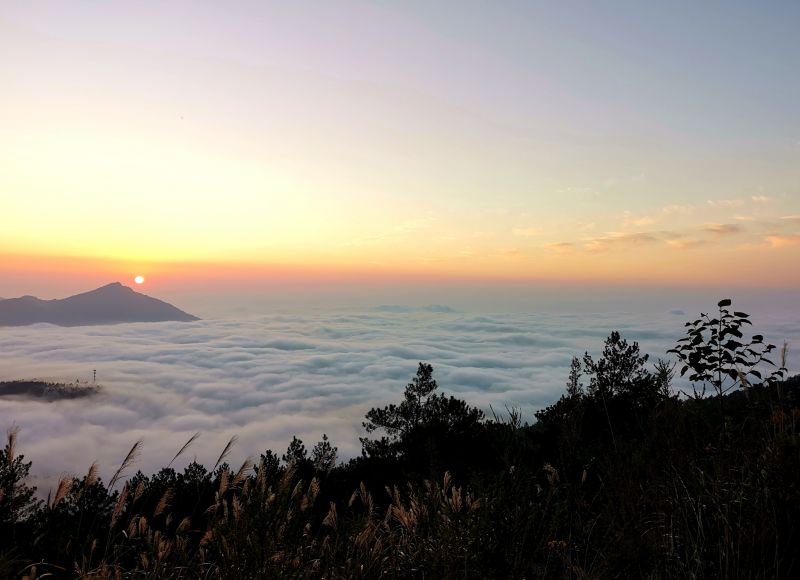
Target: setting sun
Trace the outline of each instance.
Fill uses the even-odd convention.
[[[134,278],[134,282],[139,285],[144,283],[145,279],[142,275],[138,275]]]

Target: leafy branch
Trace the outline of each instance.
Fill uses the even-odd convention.
[[[765,343],[762,335],[756,334],[746,340],[741,328],[745,325],[752,325],[748,314],[727,309],[733,302],[729,299],[722,299],[718,304],[718,311],[713,318],[710,314],[701,313],[700,317],[692,322],[686,322],[687,335],[677,341],[678,345],[667,352],[676,354],[682,364],[680,375],[684,376],[689,371],[689,380],[694,383],[704,383],[703,394],[706,384],[710,384],[719,397],[736,387],[767,386],[783,379],[786,370],[783,366],[767,374],[756,368],[765,365],[776,366],[767,356],[776,348],[773,344]]]

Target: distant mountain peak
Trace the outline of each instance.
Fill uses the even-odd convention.
[[[39,323],[49,323],[64,326],[71,326],[135,322],[194,321],[198,318],[179,309],[168,303],[135,291],[119,282],[114,282],[90,291],[62,299],[50,300],[41,300],[32,296],[25,296],[20,298],[0,300],[0,326],[15,326]]]
[[[89,292],[96,292],[94,293],[103,292],[118,292],[122,291],[129,292],[136,292],[133,289],[125,285],[120,282],[112,282]]]

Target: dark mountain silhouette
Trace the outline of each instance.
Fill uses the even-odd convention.
[[[199,319],[163,301],[136,292],[128,287],[116,282],[88,292],[72,296],[64,299],[42,300],[32,296],[0,300],[0,326],[18,326],[39,323],[49,323],[64,326],[72,326],[134,322],[193,321]]]

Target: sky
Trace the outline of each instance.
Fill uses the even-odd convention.
[[[292,296],[297,288],[450,287],[602,287],[701,288],[711,286],[789,292],[800,283],[800,44],[800,4],[794,1],[756,2],[365,2],[169,1],[32,0],[0,2],[0,294],[55,297],[141,274],[161,294],[279,291]]]

